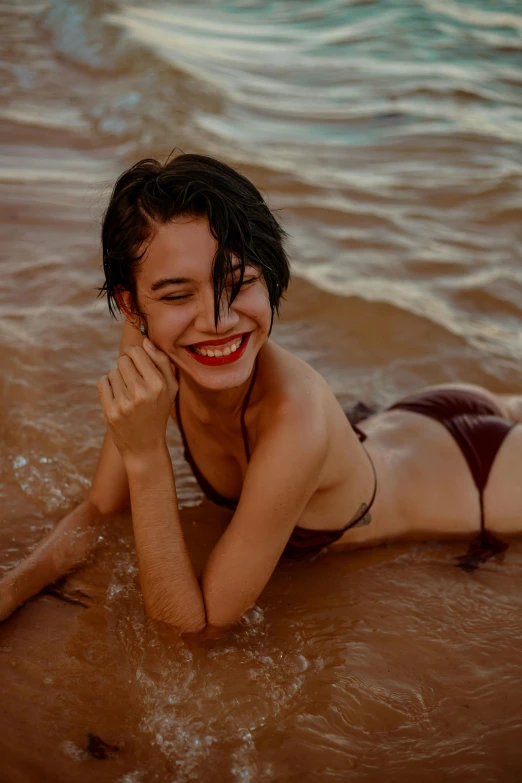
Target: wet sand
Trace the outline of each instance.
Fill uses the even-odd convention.
[[[259,80],[254,43],[250,62],[251,104],[236,66],[227,64],[234,47],[219,33],[223,10],[209,9],[208,17],[174,5],[175,23],[164,19],[154,39],[150,22],[121,3],[116,10],[126,25],[104,22],[107,5],[86,8],[73,2],[49,5],[7,4],[1,12],[9,30],[4,64],[11,77],[5,88],[0,189],[5,277],[0,292],[1,475],[0,573],[14,566],[88,492],[104,430],[95,384],[116,359],[121,325],[112,322],[95,293],[102,283],[98,225],[112,180],[126,165],[146,154],[166,155],[173,147],[214,154],[240,166],[266,193],[288,229],[295,276],[273,338],[308,361],[326,377],[343,405],[362,401],[384,405],[414,387],[456,379],[480,384],[497,391],[522,391],[520,319],[520,120],[511,90],[516,87],[516,49],[503,48],[477,10],[468,32],[490,59],[489,80],[480,87],[480,59],[463,63],[458,74],[442,61],[433,79],[419,66],[416,85],[405,80],[385,118],[376,85],[388,83],[372,51],[346,87],[358,91],[359,103],[339,100],[346,113],[338,123],[332,107],[301,94],[301,115],[287,98],[295,75],[286,71],[278,31],[261,27],[273,46],[274,108],[261,118],[266,83]],[[93,562],[17,611],[0,629],[0,780],[4,783],[92,781],[347,781],[519,781],[522,767],[521,738],[522,543],[517,543],[471,575],[454,567],[463,544],[409,544],[356,552],[331,551],[301,562],[281,562],[255,608],[238,628],[215,641],[197,644],[146,621],[141,601],[130,517],[124,514],[107,522]],[[178,433],[171,424],[168,433],[184,527],[195,563],[200,567],[227,520],[227,514],[203,499],[182,457]],[[319,44],[314,56],[322,80],[347,67],[343,50],[329,63]],[[367,30],[370,43],[378,41],[369,17],[347,23],[346,34]],[[282,28],[304,58],[307,51],[289,21]],[[223,19],[242,42],[242,15]],[[220,61],[222,93],[212,84],[212,65]],[[406,16],[394,34],[408,41]],[[318,26],[333,32],[332,21],[320,16]],[[458,47],[459,24],[449,20]],[[136,41],[124,36],[132,20]],[[213,44],[195,46],[204,33]]]

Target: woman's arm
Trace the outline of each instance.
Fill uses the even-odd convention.
[[[203,598],[184,538],[180,521],[173,470],[168,448],[160,446],[156,451],[126,460],[130,491],[133,525],[141,587],[145,606],[148,616],[174,626],[186,632],[198,632],[206,626],[205,608]]]
[[[88,497],[75,509],[60,521],[52,531],[43,538],[34,551],[0,580],[0,621],[6,618],[19,606],[41,591],[44,587],[80,566],[94,550],[99,538],[100,521],[107,515],[121,511],[129,507],[129,486],[122,458],[110,435],[107,431],[105,437]],[[143,338],[139,331],[126,322],[123,329],[120,347],[120,356],[127,344],[142,344]]]
[[[310,418],[296,410],[274,416],[268,428],[259,437],[249,465],[239,504],[232,520],[211,553],[198,583],[185,543],[180,523],[172,465],[167,449],[159,449],[145,457],[127,461],[134,531],[141,585],[147,614],[153,619],[160,620],[185,632],[202,631],[206,626],[225,627],[235,624],[256,600],[270,578],[292,532],[318,483],[327,445],[327,429],[320,413],[312,423]]]
[[[161,448],[142,459],[137,455],[126,463],[129,479],[133,521],[141,585],[148,615],[186,632],[202,631],[206,626],[225,627],[235,624],[256,600],[268,581],[296,524],[318,484],[327,449],[327,427],[319,403],[305,403],[306,410],[287,410],[271,416],[270,424],[259,436],[248,469],[238,507],[232,520],[209,557],[199,583],[190,560],[181,529],[172,467],[168,451]]]
[[[124,464],[120,454],[109,431],[106,434],[89,494],[89,498],[98,508],[102,514],[107,514],[127,508],[129,504],[129,486]],[[125,346],[130,345],[142,346],[144,339],[139,330],[126,321],[123,326],[119,349],[119,357],[125,356]]]
[[[139,572],[145,606],[149,617],[174,625],[186,631],[198,631],[206,625],[204,609],[200,588],[187,550],[180,523],[173,470],[165,438],[166,426],[178,386],[170,361],[165,353],[147,343],[142,348],[135,345],[125,346],[124,355],[118,361],[118,368],[102,378],[98,384],[102,409],[116,448],[120,454],[128,480]]]
[[[166,424],[178,387],[168,356],[145,340],[143,348],[132,346],[125,348],[126,355],[118,361],[118,368],[99,381],[98,388],[105,418],[116,445],[122,456],[129,482],[133,524],[141,585],[147,614],[185,632],[197,632],[208,626],[222,627],[234,624],[255,601],[268,581],[296,524],[321,479],[321,471],[327,451],[328,438],[324,412],[319,397],[306,394],[300,404],[293,403],[270,413],[268,424],[260,426],[255,449],[249,465],[238,507],[230,524],[211,554],[198,583],[186,546],[180,523],[173,470],[165,440]]]
[[[81,565],[94,549],[99,535],[99,522],[102,516],[98,509],[87,499],[60,521],[52,531],[40,542],[35,550],[4,576],[0,582],[0,621],[4,620],[20,606],[48,585],[56,581],[62,576]]]
[[[291,535],[310,499],[320,484],[322,471],[328,449],[328,432],[325,413],[319,398],[311,395],[271,414],[270,421],[259,433],[253,455],[249,464],[238,506],[230,523],[211,553],[204,567],[201,582],[208,625],[222,627],[234,625],[256,601],[269,580]]]
[[[35,550],[4,576],[0,582],[0,621],[6,618],[17,608],[50,584],[82,565],[94,550],[98,541],[101,520],[108,515],[125,509],[129,504],[129,494],[127,478],[121,457],[110,436],[107,432],[102,448],[89,495],[80,505],[58,522],[54,529],[41,540]]]

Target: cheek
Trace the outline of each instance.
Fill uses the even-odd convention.
[[[241,310],[257,321],[261,323],[267,322],[269,325],[271,318],[271,311],[268,292],[264,285],[256,285],[255,287],[244,292],[241,296],[241,301],[240,306]]]
[[[155,336],[159,346],[162,340],[166,341],[170,343],[183,333],[191,321],[191,315],[187,307],[174,306],[157,308],[151,315],[149,319],[149,324],[151,336]]]

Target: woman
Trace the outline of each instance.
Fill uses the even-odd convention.
[[[307,364],[269,340],[274,316],[289,281],[289,265],[283,246],[283,232],[253,184],[226,165],[205,156],[182,155],[163,165],[154,160],[142,160],[121,176],[116,185],[104,220],[102,238],[106,281],[103,287],[112,315],[115,306],[126,316],[118,365],[97,383],[107,432],[88,499],[62,521],[28,558],[7,574],[0,586],[0,617],[5,617],[42,587],[78,565],[93,548],[101,518],[130,505],[144,602],[148,616],[189,632],[234,624],[259,597],[281,555],[315,551],[335,541],[354,547],[400,538],[474,537],[481,532],[460,564],[468,568],[507,546],[496,537],[521,532],[522,490],[518,474],[522,451],[522,395],[500,395],[466,384],[432,387],[364,420],[362,426],[351,425],[324,379]],[[165,439],[169,415],[177,421],[189,461],[207,496],[234,509],[232,518],[197,579],[182,535],[176,497],[175,478]]]

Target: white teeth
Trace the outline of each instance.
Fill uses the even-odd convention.
[[[217,348],[213,350],[212,349],[198,348],[192,348],[196,353],[203,356],[216,357],[228,356],[238,350],[242,342],[242,338],[240,338],[231,345],[226,347],[222,350]]]

